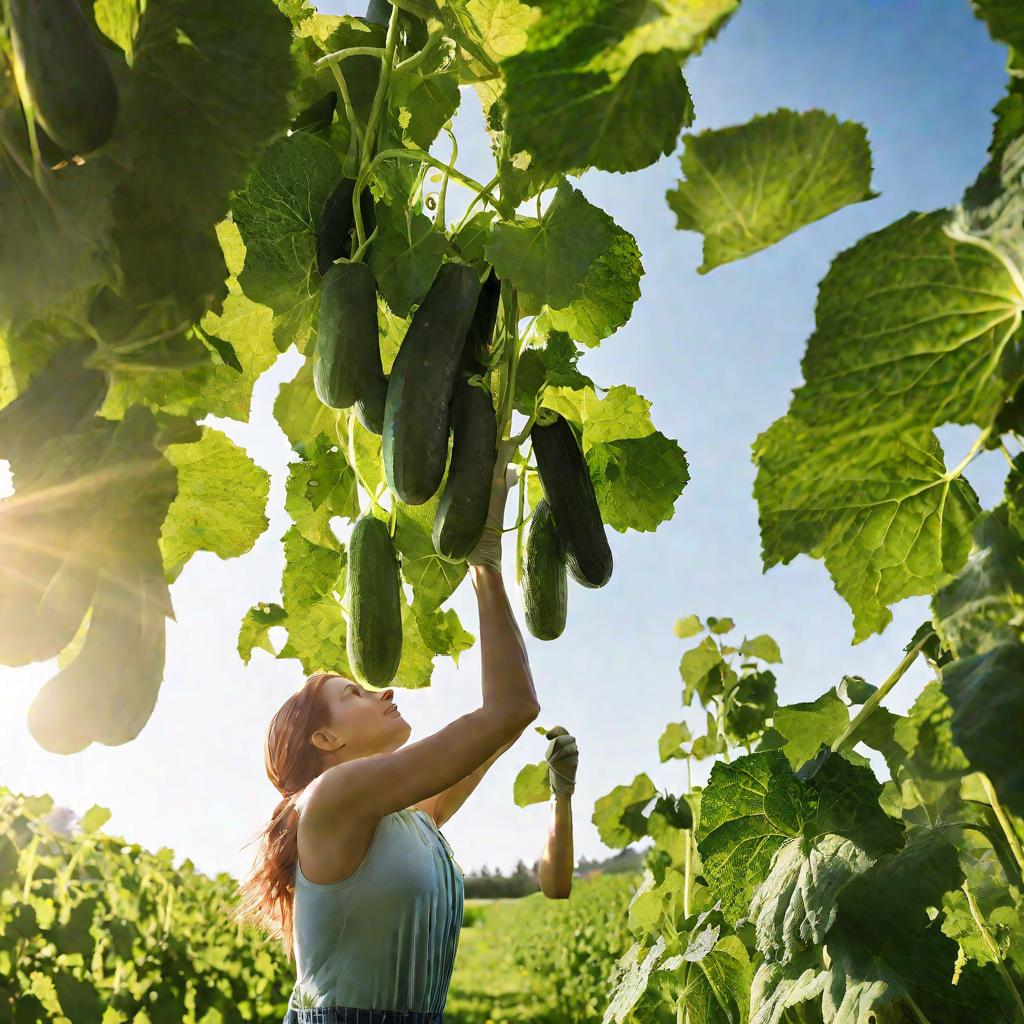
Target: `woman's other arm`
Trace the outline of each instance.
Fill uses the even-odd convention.
[[[568,899],[571,892],[574,863],[572,824],[571,794],[553,794],[550,799],[551,813],[546,843],[538,865],[538,876],[542,892],[550,899]]]

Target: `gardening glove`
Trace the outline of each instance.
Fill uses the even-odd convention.
[[[578,760],[578,750],[576,740],[563,726],[557,726],[546,732],[546,737],[550,740],[545,757],[548,764],[549,784],[553,793],[557,795],[570,795],[574,792]]]
[[[509,490],[517,483],[517,473],[514,467],[507,465],[512,453],[503,441],[496,459],[489,506],[486,520],[482,535],[474,548],[467,557],[467,564],[472,565],[492,565],[500,574],[501,568],[501,543],[505,506]]]

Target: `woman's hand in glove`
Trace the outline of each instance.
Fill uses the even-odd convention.
[[[514,450],[504,440],[499,447],[492,480],[491,494],[487,517],[483,532],[477,544],[467,557],[467,564],[472,565],[492,565],[500,574],[501,568],[501,539],[503,530],[505,505],[509,491],[517,482],[518,476],[514,467],[507,465]]]
[[[545,755],[549,770],[549,782],[552,792],[557,795],[570,795],[574,792],[578,760],[578,750],[576,740],[563,726],[556,726],[547,732],[546,736],[550,741]]]

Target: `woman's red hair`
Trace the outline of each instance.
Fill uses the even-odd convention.
[[[282,795],[267,825],[256,839],[260,844],[251,874],[238,886],[242,898],[232,914],[233,921],[250,923],[281,940],[288,958],[294,960],[293,938],[294,877],[297,860],[297,815],[293,800],[324,769],[319,754],[310,741],[312,734],[327,721],[327,711],[320,696],[325,680],[339,674],[335,672],[317,672],[308,676],[303,686],[287,699],[271,720],[265,741],[264,751],[267,776]]]

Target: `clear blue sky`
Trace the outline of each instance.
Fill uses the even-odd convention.
[[[749,259],[698,276],[700,237],[677,231],[663,195],[679,176],[676,155],[629,176],[592,172],[581,179],[583,191],[637,237],[647,272],[631,323],[582,361],[582,368],[602,386],[628,382],[653,402],[655,425],[685,448],[692,478],[669,521],[654,534],[609,534],[616,565],[611,583],[597,592],[571,585],[568,627],[556,643],[527,639],[545,727],[561,723],[576,735],[581,755],[574,813],[576,857],[608,855],[590,821],[594,800],[645,770],[660,788],[683,785],[682,763],[658,764],[657,740],[666,722],[698,716],[681,708],[677,664],[684,645],[671,635],[674,618],[689,613],[734,617],[738,634],[771,633],[781,644],[780,695],[783,703],[812,698],[851,671],[878,683],[900,659],[902,647],[928,611],[925,597],[898,604],[888,631],[853,648],[850,611],[835,593],[823,564],[803,556],[762,576],[750,444],[787,406],[813,319],[817,285],[837,253],[912,209],[924,211],[954,203],[985,161],[993,106],[1003,90],[1005,50],[992,43],[964,0],[747,0],[716,42],[687,68],[700,130],[739,123],[777,108],[821,109],[865,123],[874,158],[876,200],[849,207]],[[167,845],[205,871],[245,872],[253,851],[243,849],[279,799],[264,772],[262,748],[269,717],[304,678],[299,665],[257,652],[247,669],[234,652],[238,625],[250,603],[277,597],[283,558],[279,541],[289,524],[282,507],[290,448],[271,415],[278,385],[293,376],[301,359],[293,349],[255,387],[250,425],[211,419],[272,473],[270,527],[248,556],[225,562],[205,552],[195,556],[171,590],[178,622],[169,623],[167,673],[153,717],[135,743],[60,758],[37,748],[24,727],[28,704],[54,664],[0,672],[5,699],[0,726],[0,782],[25,793],[48,793],[80,813],[97,801],[114,811],[108,829],[153,849]],[[547,805],[518,809],[512,801],[512,780],[523,763],[541,760],[546,742],[531,730],[497,762],[471,799],[444,829],[465,871],[538,858],[546,834]],[[441,661],[430,690],[399,695],[416,740],[480,704],[479,656],[477,648],[463,655],[459,669]],[[491,176],[478,101],[467,89],[458,122],[461,167],[481,181]],[[977,458],[967,473],[987,507],[998,500],[1006,464],[997,451]],[[972,431],[950,426],[939,431],[950,466],[968,449]],[[895,692],[890,705],[903,710],[928,674],[920,663]],[[467,628],[476,633],[475,598],[468,582],[452,601]],[[521,604],[507,560],[506,577],[521,622]],[[326,13],[344,13],[344,5],[323,4]]]

